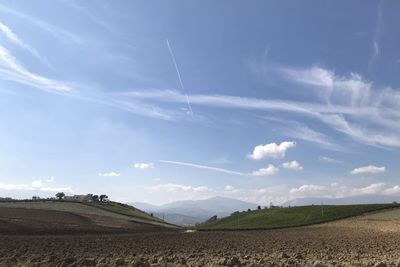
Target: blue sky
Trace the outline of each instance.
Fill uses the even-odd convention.
[[[381,194],[400,198],[400,78],[400,38],[398,13],[400,5],[397,1],[254,1],[250,2],[177,1],[0,1],[0,195],[14,197],[51,196],[60,190],[69,194],[104,193],[118,201],[145,201],[159,204],[182,199],[199,199],[220,195],[264,204],[279,203],[298,197],[315,196],[340,197]]]

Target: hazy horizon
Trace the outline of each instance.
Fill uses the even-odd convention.
[[[158,205],[178,200],[195,200],[218,196],[233,198],[263,205],[273,202],[278,204],[301,197],[327,197],[380,196],[400,197],[400,75],[400,42],[398,10],[400,3],[393,1],[256,1],[252,2],[178,1],[28,1],[0,1],[0,197],[28,198],[34,195],[48,197],[60,191],[70,194],[104,193],[114,200],[124,202],[144,202]]]

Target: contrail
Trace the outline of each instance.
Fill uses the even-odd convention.
[[[159,162],[164,163],[178,165],[202,169],[210,170],[224,173],[236,175],[241,176],[245,176],[249,174],[247,174],[231,170],[219,168],[208,166],[191,163],[185,162],[176,161],[164,160],[159,160]]]
[[[175,57],[171,47],[168,39],[166,39],[166,43],[171,57],[175,67],[178,77],[181,86],[181,90],[182,88],[183,92],[185,92],[187,104],[191,115],[193,119],[193,112],[189,99],[188,94],[186,94],[186,91],[183,84],[180,73]]]

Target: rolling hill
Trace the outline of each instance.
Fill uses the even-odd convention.
[[[370,204],[366,205],[319,205],[278,208],[280,207],[236,213],[228,217],[212,221],[208,221],[199,225],[197,229],[204,230],[237,230],[260,229],[270,229],[309,225],[320,223],[361,215],[365,213],[380,210],[398,207],[400,207],[400,204]]]
[[[165,222],[131,206],[115,202],[100,203],[92,202],[49,201],[11,201],[9,202],[0,202],[0,232],[7,234],[66,233],[73,233],[126,232],[161,231],[168,229],[177,229],[178,227]]]

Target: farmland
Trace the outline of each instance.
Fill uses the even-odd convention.
[[[243,212],[237,212],[228,217],[213,221],[209,221],[199,225],[198,228],[201,230],[233,230],[238,229],[242,230],[255,229],[270,229],[291,227],[309,225],[331,221],[361,215],[368,212],[399,207],[397,204],[372,204],[370,205],[324,205],[322,206],[318,205],[294,207],[282,208],[274,208]]]
[[[141,211],[129,206],[122,206],[117,203],[85,203],[58,201],[31,201],[27,202],[21,201],[16,202],[0,202],[0,233],[7,234],[12,234],[53,233],[78,233],[117,232],[136,232],[145,229],[148,231],[155,230],[164,230],[164,228],[175,228],[175,226],[167,224]]]
[[[233,266],[383,266],[400,266],[400,209],[387,206],[350,206],[345,209],[324,207],[331,218],[340,211],[341,216],[356,214],[350,211],[358,210],[355,217],[307,226],[268,230],[226,231],[210,231],[186,232],[180,229],[154,222],[144,223],[126,219],[131,217],[91,206],[72,203],[52,202],[54,203],[13,203],[1,203],[0,208],[0,266]],[[298,217],[298,210],[290,207],[290,211]],[[374,208],[375,212],[359,215]],[[377,207],[384,210],[377,211]]]

